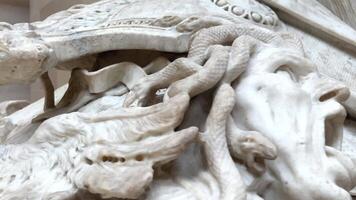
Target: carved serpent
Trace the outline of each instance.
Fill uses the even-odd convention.
[[[137,99],[142,105],[150,94],[155,90],[169,86],[166,98],[171,97],[181,92],[186,92],[192,96],[194,96],[209,89],[219,82],[225,72],[224,82],[231,82],[237,78],[245,69],[250,56],[250,50],[259,43],[281,46],[295,51],[299,54],[304,55],[304,51],[298,38],[284,34],[280,34],[254,25],[246,24],[240,24],[238,25],[223,25],[202,29],[193,39],[187,58],[178,59],[160,71],[141,79],[128,96],[125,102],[125,106],[132,104]],[[207,51],[212,45],[232,44],[230,56],[225,57],[224,52],[219,53],[224,48],[217,49],[214,47]],[[182,79],[188,75],[189,77]]]
[[[228,84],[224,84],[219,87],[216,93],[211,110],[207,119],[205,132],[200,134],[200,138],[204,146],[205,151],[209,168],[211,172],[215,177],[219,183],[220,189],[220,200],[245,200],[247,195],[246,188],[241,176],[232,159],[226,141],[226,127],[227,119],[231,112],[235,104],[234,93],[233,89]]]

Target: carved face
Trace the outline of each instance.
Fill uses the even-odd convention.
[[[177,158],[187,145],[194,141],[199,130],[193,127],[177,131],[173,131],[181,122],[189,103],[189,96],[184,94],[175,96],[167,102],[143,108],[137,107],[124,109],[110,108],[106,111],[91,113],[73,113],[57,116],[43,122],[28,141],[19,145],[0,146],[0,196],[6,199],[19,199],[43,197],[42,199],[69,199],[80,190],[100,195],[104,198],[124,198],[135,199],[145,192],[153,178],[154,168]]]
[[[0,84],[17,83],[27,82],[35,80],[44,70],[42,65],[47,56],[48,52],[48,48],[44,45],[39,43],[34,40],[27,37],[14,31],[0,32],[0,69],[1,73],[0,76]]]
[[[288,51],[269,48],[262,51],[251,60],[248,68],[235,87],[237,105],[233,112],[235,121],[241,129],[258,131],[274,142],[278,149],[278,159],[266,163],[268,173],[273,180],[270,186],[262,193],[265,199],[281,200],[290,199],[321,200],[352,199],[347,191],[354,187],[351,160],[338,151],[340,147],[342,136],[342,126],[346,113],[340,102],[348,98],[349,92],[345,87],[322,78],[315,72],[311,63],[298,55]]]

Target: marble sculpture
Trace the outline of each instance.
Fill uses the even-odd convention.
[[[17,24],[0,23],[0,84],[27,83],[40,78],[44,84],[45,98],[33,103],[17,100],[0,103],[0,200],[124,199],[165,200],[351,200],[356,193],[356,131],[353,119],[356,115],[356,69],[356,31],[315,0],[103,0],[89,5],[77,5],[55,14],[40,22]],[[71,71],[69,83],[55,90],[47,72],[55,69]]]

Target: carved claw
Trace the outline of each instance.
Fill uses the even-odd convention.
[[[137,106],[143,106],[147,105],[154,100],[156,90],[155,89],[155,85],[153,82],[157,82],[157,78],[154,78],[153,74],[156,73],[161,70],[165,67],[167,68],[168,65],[171,64],[169,60],[163,57],[159,57],[143,68],[145,72],[150,75],[142,78],[133,85],[133,87],[129,87],[130,91],[127,95],[124,102],[123,107],[128,107],[133,105],[137,102]],[[162,78],[162,75],[157,77]],[[162,82],[161,79],[160,82]]]
[[[123,105],[124,107],[128,107],[136,103],[137,103],[137,106],[144,106],[148,104],[153,97],[155,92],[154,88],[153,90],[153,85],[148,82],[150,81],[145,81],[148,79],[142,78],[139,83],[135,85],[126,97]]]

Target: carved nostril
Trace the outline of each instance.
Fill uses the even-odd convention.
[[[85,158],[85,162],[89,165],[92,165],[93,163],[93,161],[88,158]]]
[[[125,162],[126,160],[126,159],[122,157],[108,156],[103,156],[102,159],[103,162],[110,162],[114,163],[121,162]]]
[[[332,99],[335,99],[339,101],[345,101],[349,97],[350,93],[348,89],[349,88],[338,88],[340,89],[335,89],[328,92],[319,97],[319,101],[322,102]]]
[[[144,156],[142,155],[137,155],[135,158],[136,161],[143,161],[144,160]]]
[[[337,96],[337,92],[336,91],[332,91],[330,92],[329,92],[323,95],[318,99],[322,102],[323,102]]]

